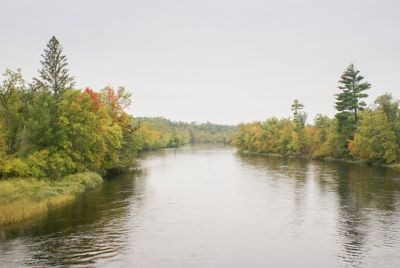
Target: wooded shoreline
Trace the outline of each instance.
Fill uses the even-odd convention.
[[[75,195],[102,184],[101,175],[125,172],[136,168],[138,153],[143,151],[177,147],[194,143],[220,143],[233,145],[241,151],[269,155],[369,164],[400,169],[400,102],[388,93],[380,96],[368,107],[364,100],[372,84],[365,81],[353,64],[349,65],[340,77],[335,106],[337,112],[334,119],[318,113],[312,124],[308,123],[304,105],[296,98],[290,108],[294,114],[288,118],[270,118],[262,122],[255,122],[232,126],[219,124],[174,122],[164,118],[135,117],[127,113],[133,95],[123,87],[114,88],[110,85],[97,91],[89,87],[82,89],[75,89],[75,78],[69,75],[67,59],[57,38],[53,36],[44,50],[38,76],[30,83],[25,81],[20,70],[6,70],[0,88],[0,225],[21,221],[45,213],[50,208],[73,200]]]
[[[334,162],[351,164],[364,165],[370,166],[383,167],[392,169],[400,171],[400,163],[389,164],[367,161],[369,160],[362,160],[346,159],[342,158],[324,157],[315,157],[304,155],[288,155],[269,153],[265,153],[257,152],[246,150],[242,150],[238,149],[238,153],[246,155],[247,154],[253,155],[257,155],[271,157],[288,158],[293,159],[297,159],[312,160],[319,161]]]

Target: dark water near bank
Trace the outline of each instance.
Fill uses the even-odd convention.
[[[393,170],[368,166],[330,162],[321,162],[236,154],[233,149],[226,147],[188,147],[148,153],[141,160],[142,174],[126,175],[108,180],[102,187],[84,194],[74,203],[53,211],[47,216],[24,224],[0,229],[0,267],[32,266],[37,267],[49,266],[152,267],[400,267],[400,175]]]

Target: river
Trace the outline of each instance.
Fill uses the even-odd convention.
[[[188,146],[177,149],[169,149],[146,153],[139,158],[141,172],[107,179],[103,186],[80,195],[75,202],[51,211],[47,215],[26,223],[0,228],[0,267],[58,267],[223,267],[400,267],[400,174],[394,170],[363,165],[239,154],[231,147],[207,146]]]

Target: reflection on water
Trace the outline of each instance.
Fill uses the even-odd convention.
[[[293,199],[296,205],[292,215],[300,222],[303,217],[302,213],[310,212],[300,204],[306,205],[308,195],[314,195],[319,192],[324,198],[319,199],[318,202],[329,200],[336,203],[334,212],[330,204],[325,208],[327,212],[337,213],[335,239],[338,243],[338,258],[353,267],[363,266],[380,267],[398,267],[400,263],[400,256],[398,252],[400,248],[400,214],[399,210],[400,200],[400,177],[398,172],[393,169],[344,163],[340,162],[310,161],[296,159],[251,155],[243,155],[242,159],[250,166],[261,169],[271,177],[290,179],[294,188]],[[312,184],[314,188],[310,189],[306,184]]]
[[[75,203],[53,211],[45,217],[23,224],[0,229],[0,267],[40,266],[173,267],[264,267],[268,266],[341,267],[398,267],[400,263],[400,176],[393,170],[362,165],[251,155],[241,155],[228,147],[195,146],[148,153],[141,158],[142,174],[129,174],[108,180],[101,188],[84,194]]]

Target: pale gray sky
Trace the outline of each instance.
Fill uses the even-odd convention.
[[[135,116],[162,116],[175,120],[226,123],[261,120],[274,115],[280,117],[290,115],[290,103],[297,97],[304,105],[311,119],[316,113],[334,114],[334,96],[339,76],[352,61],[372,85],[369,101],[386,91],[391,92],[396,98],[400,98],[400,2],[395,0],[356,1],[346,0],[325,1],[211,0],[186,1],[164,0],[129,1],[77,0],[62,1],[48,0],[2,0],[0,6],[0,70],[22,68],[25,77],[29,80],[36,75],[42,50],[53,34],[62,42],[69,61],[71,72],[76,78],[78,87],[90,86],[99,89],[109,84],[114,86],[125,85],[133,94],[133,104],[130,110]]]

